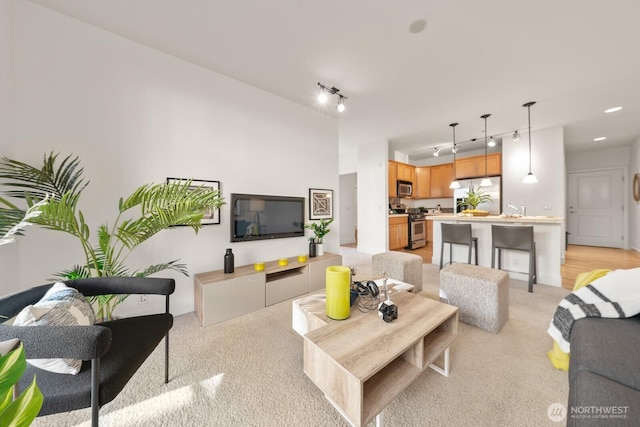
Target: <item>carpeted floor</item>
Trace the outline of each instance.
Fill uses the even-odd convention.
[[[291,302],[287,301],[262,310],[203,329],[193,313],[176,317],[171,336],[171,381],[163,385],[163,348],[157,349],[119,396],[101,409],[101,426],[347,426],[343,419],[302,371],[302,338],[291,329]],[[545,331],[557,304],[569,292],[564,289],[536,284],[533,294],[526,292],[526,282],[512,280],[510,286],[510,317],[502,331],[495,335],[460,322],[458,338],[451,348],[451,372],[448,379],[428,369],[384,410],[384,421],[386,426],[558,426],[547,417],[547,408],[554,403],[566,404],[568,393],[567,374],[552,367],[545,354],[553,343]],[[32,426],[89,426],[89,409],[37,418]],[[439,281],[438,266],[424,265],[423,293],[437,298]],[[365,263],[356,267],[366,273]]]

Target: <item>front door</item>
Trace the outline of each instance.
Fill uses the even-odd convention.
[[[568,174],[568,184],[569,212],[568,219],[569,243],[581,245],[622,248],[624,243],[623,228],[623,219],[624,208],[623,201],[624,177],[622,168],[609,170],[582,172],[573,172]]]

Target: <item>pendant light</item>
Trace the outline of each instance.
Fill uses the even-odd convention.
[[[484,187],[491,186],[493,185],[491,180],[488,176],[488,162],[487,160],[488,156],[487,149],[488,145],[487,140],[487,118],[491,116],[491,114],[485,114],[480,117],[484,119],[485,127],[484,133],[485,145],[485,178],[481,181],[480,186]]]
[[[528,123],[529,145],[529,172],[524,178],[522,182],[525,183],[538,183],[537,179],[532,172],[531,167],[531,129],[530,108],[537,102],[528,102],[522,105],[528,109]]]
[[[452,148],[453,155],[453,179],[449,187],[451,189],[457,189],[461,188],[459,183],[456,179],[456,154],[457,150],[455,134],[455,127],[459,124],[457,123],[452,123],[448,126],[451,126],[453,131],[453,150]]]

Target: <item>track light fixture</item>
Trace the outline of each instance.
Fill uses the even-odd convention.
[[[517,129],[513,134],[512,139],[513,142],[518,142],[520,139],[520,135]]]
[[[435,148],[434,151],[433,155],[436,157],[439,156],[440,148]]]
[[[321,104],[325,104],[328,100],[329,95],[336,95],[338,98],[336,109],[340,112],[345,112],[345,105],[344,101],[348,98],[340,93],[339,89],[335,87],[328,88],[327,86],[319,82],[317,84],[320,88],[318,95],[318,102]]]
[[[489,141],[488,144],[489,147],[494,147],[496,146],[496,142],[493,136],[491,136]]]
[[[456,156],[457,148],[455,134],[455,127],[459,124],[457,123],[452,123],[449,125],[452,129],[453,133],[453,146],[452,150],[453,156],[453,179],[449,187],[451,189],[456,189],[460,188],[460,184],[459,183],[456,179]]]

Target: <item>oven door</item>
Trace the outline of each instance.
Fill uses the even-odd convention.
[[[410,249],[415,249],[426,245],[426,221],[422,220],[417,221],[413,221],[409,223],[410,234],[409,238],[410,244]]]

